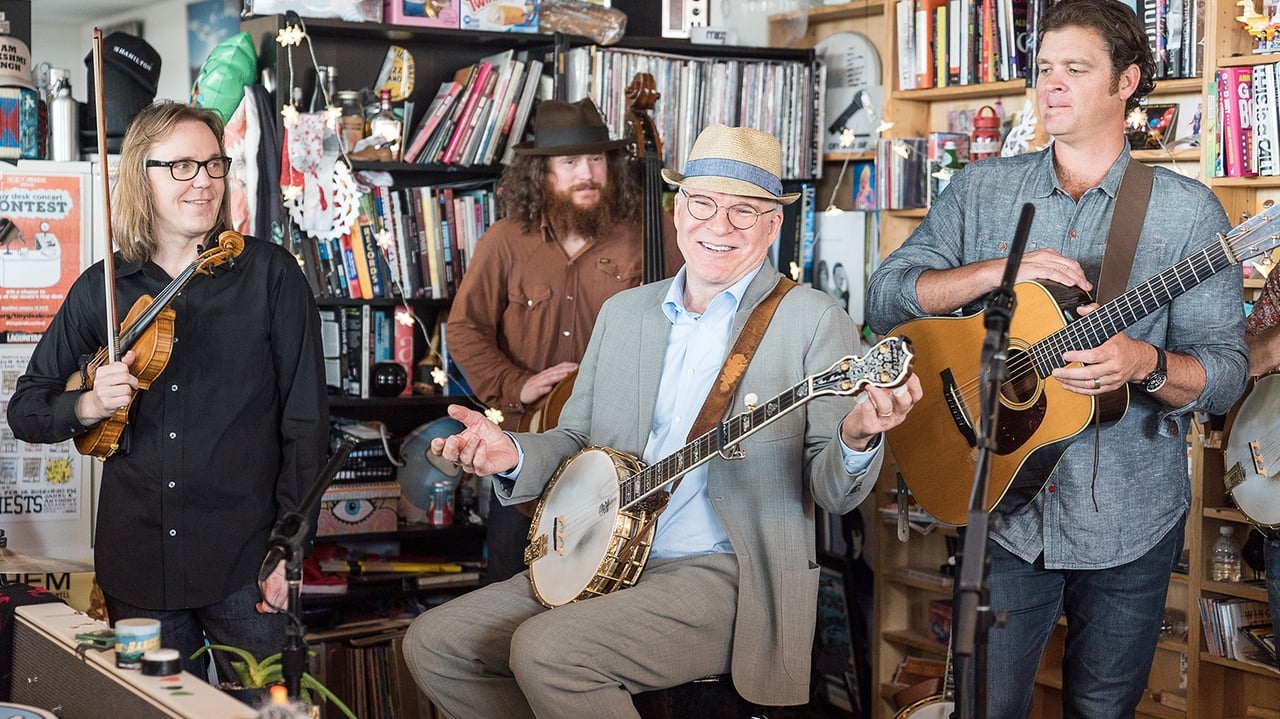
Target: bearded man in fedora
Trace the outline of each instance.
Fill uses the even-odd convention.
[[[853,509],[869,494],[879,471],[884,430],[899,424],[920,396],[919,381],[912,375],[899,390],[869,387],[857,397],[818,396],[757,429],[740,443],[742,459],[714,458],[682,476],[658,521],[646,567],[633,586],[547,609],[525,575],[487,586],[419,615],[404,638],[405,655],[418,686],[455,719],[547,717],[605,719],[638,717],[630,695],[680,685],[708,675],[730,674],[738,694],[758,705],[792,705],[807,702],[818,585],[813,504],[840,515]],[[674,215],[684,265],[674,278],[623,291],[604,304],[558,427],[539,434],[508,434],[464,406],[448,408],[466,430],[434,441],[430,450],[476,474],[492,475],[503,503],[537,499],[561,462],[593,444],[626,452],[652,463],[681,449],[704,405],[727,410],[709,413],[714,421],[779,393],[856,352],[856,326],[827,293],[795,286],[768,263],[768,251],[783,222],[780,208],[798,195],[782,191],[780,145],[773,135],[715,124],[698,135],[682,174],[664,170],[665,180],[678,187]],[[759,347],[741,364],[737,363],[741,336],[755,337]],[[574,546],[575,537],[549,539],[548,552]],[[772,316],[754,313],[761,305],[774,308]],[[580,481],[585,477],[562,475],[559,481]]]
[[[498,193],[506,215],[479,239],[449,313],[446,329],[449,352],[480,401],[503,412],[502,428],[516,430],[522,414],[537,408],[554,387],[577,369],[602,303],[613,294],[641,283],[643,263],[642,193],[625,151],[626,140],[611,140],[606,124],[590,99],[571,103],[549,99],[538,106],[533,122],[533,140],[514,146],[515,160],[504,169]],[[490,500],[487,522],[487,576],[492,582],[506,579],[525,569],[522,557],[530,524],[528,515]]]

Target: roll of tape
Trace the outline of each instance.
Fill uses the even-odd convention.
[[[147,650],[141,657],[141,673],[150,676],[169,676],[178,674],[181,670],[181,656],[177,650],[169,648]]]

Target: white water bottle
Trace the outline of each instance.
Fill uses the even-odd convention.
[[[1241,549],[1233,536],[1233,526],[1223,524],[1220,528],[1220,535],[1213,545],[1211,564],[1211,580],[1219,582],[1239,582],[1241,578]]]
[[[75,161],[80,159],[78,124],[78,106],[72,95],[68,70],[55,68],[50,70],[50,99],[48,104],[49,120],[49,159],[56,161]]]

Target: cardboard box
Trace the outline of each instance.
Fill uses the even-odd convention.
[[[320,513],[317,522],[317,536],[321,537],[380,532],[392,532],[396,530],[398,521],[396,506],[401,493],[398,482],[380,482],[376,483],[364,483],[342,484],[331,486],[322,496]]]
[[[458,0],[460,4],[460,28],[467,30],[478,30],[496,32],[538,33],[540,0]]]
[[[463,0],[385,0],[384,11],[384,22],[390,24],[448,28],[455,29],[460,28],[459,13],[459,5]]]

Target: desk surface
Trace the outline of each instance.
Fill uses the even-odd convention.
[[[181,691],[175,691],[162,685],[162,677],[146,676],[138,670],[121,669],[115,666],[114,651],[89,650],[84,655],[86,662],[94,669],[128,686],[175,717],[231,719],[253,719],[259,715],[256,711],[191,674],[184,672],[180,674]],[[77,644],[74,637],[79,632],[108,628],[106,624],[93,619],[61,602],[17,607],[16,612],[20,621],[24,621],[52,641],[74,654]]]

